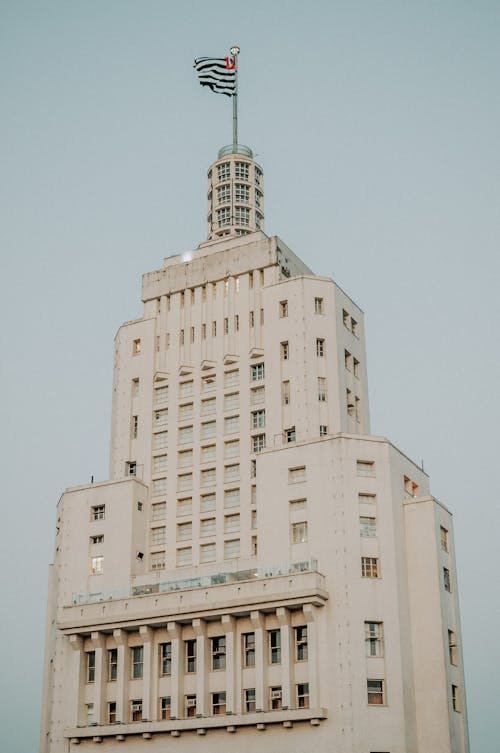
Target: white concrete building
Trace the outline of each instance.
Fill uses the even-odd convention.
[[[248,147],[224,148],[208,174],[208,240],[190,254],[166,259],[163,268],[143,276],[144,317],[124,324],[116,335],[109,481],[66,490],[58,505],[55,559],[50,571],[41,753],[115,750],[196,753],[245,751],[251,753],[468,753],[468,740],[451,512],[430,495],[428,476],[386,439],[370,435],[363,312],[331,279],[316,276],[280,239],[263,234],[263,176]]]

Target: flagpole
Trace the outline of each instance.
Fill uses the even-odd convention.
[[[230,51],[233,57],[235,69],[235,92],[233,96],[233,152],[236,152],[236,148],[238,143],[238,115],[237,110],[238,88],[238,74],[237,57],[241,49],[237,46],[230,47]]]

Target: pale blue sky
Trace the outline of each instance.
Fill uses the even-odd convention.
[[[430,472],[433,493],[454,510],[472,753],[497,753],[499,642],[498,532],[500,528],[498,480],[499,266],[500,3],[482,0],[279,2],[173,2],[116,0],[54,1],[1,0],[0,6],[1,174],[2,331],[3,457],[3,563],[1,716],[2,748],[10,753],[37,751],[47,567],[52,555],[56,503],[63,488],[107,476],[113,337],[121,322],[140,315],[140,274],[159,267],[165,255],[193,248],[205,238],[205,170],[231,136],[231,100],[200,89],[191,65],[194,56],[224,55],[232,42],[240,44],[240,141],[254,147],[266,178],[266,232],[278,235],[319,274],[332,276],[365,309],[373,432],[387,436]]]

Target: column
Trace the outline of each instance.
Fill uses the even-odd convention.
[[[95,652],[94,698],[93,700],[94,706],[94,721],[99,725],[106,724],[106,697],[104,684],[106,680],[106,667],[105,663],[106,659],[105,639],[105,635],[97,631],[91,633],[91,642],[92,648]]]
[[[140,626],[139,632],[143,642],[143,678],[142,683],[143,687],[142,694],[142,716],[143,720],[151,720],[152,706],[152,655],[153,633],[152,629],[147,626]]]
[[[197,659],[196,667],[197,671],[196,675],[197,717],[209,715],[207,692],[208,658],[206,635],[206,624],[204,620],[197,618],[192,621],[192,627],[196,637]]]
[[[268,706],[267,679],[267,650],[266,641],[265,618],[263,614],[257,610],[251,612],[250,617],[251,622],[255,635],[255,673],[256,711],[266,711]]]
[[[236,621],[231,615],[223,615],[221,621],[226,634],[226,713],[236,713],[236,677],[237,677],[235,644],[236,636]]]
[[[290,623],[290,615],[289,610],[283,607],[279,607],[276,611],[276,614],[281,631],[281,666],[282,706],[284,709],[295,707],[295,703],[293,681],[294,657],[292,642],[293,636],[293,632]]]
[[[85,722],[83,704],[83,691],[85,671],[85,655],[83,651],[83,640],[81,636],[75,635],[69,635],[69,644],[73,650],[70,660],[71,667],[70,678],[68,690],[69,703],[68,712],[68,726],[74,727]]]
[[[183,697],[184,659],[182,637],[182,630],[180,624],[173,622],[168,622],[167,627],[168,637],[172,644],[172,663],[171,686],[171,719],[177,719],[182,718],[184,702]]]
[[[121,629],[114,629],[113,634],[117,647],[117,658],[118,662],[117,667],[116,696],[116,718],[118,722],[129,723],[128,693],[130,672],[130,661],[127,632]]]
[[[317,608],[311,604],[306,604],[302,607],[307,626],[308,654],[309,699],[310,707],[314,709],[321,705],[319,693],[319,664],[318,641]]]

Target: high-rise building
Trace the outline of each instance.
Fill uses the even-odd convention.
[[[385,438],[370,435],[363,313],[333,280],[315,275],[279,238],[264,234],[263,173],[246,146],[223,148],[208,173],[208,240],[188,255],[166,258],[163,268],[143,275],[144,316],[124,324],[116,334],[109,480],[66,490],[58,504],[55,558],[50,573],[41,753],[114,750],[122,742],[130,753],[149,751],[276,753],[468,753],[468,743],[452,519],[448,509],[430,495],[428,475]]]

